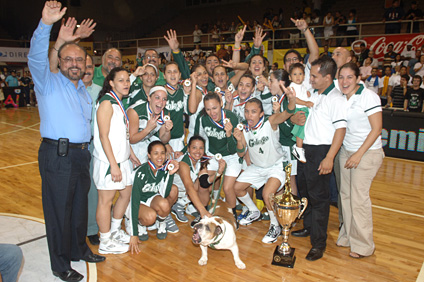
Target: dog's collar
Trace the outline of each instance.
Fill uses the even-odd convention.
[[[224,223],[224,228],[221,234],[222,236],[222,237],[218,239],[218,237],[221,235],[219,234],[212,239],[214,240],[218,240],[213,243],[209,244],[209,247],[213,249],[217,249],[214,247],[219,244],[223,238],[225,234],[226,228]]]

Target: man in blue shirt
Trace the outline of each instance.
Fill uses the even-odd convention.
[[[90,185],[90,176],[89,172],[90,154],[88,147],[91,137],[91,117],[92,101],[81,79],[85,72],[86,68],[85,64],[86,54],[85,50],[75,43],[66,43],[57,48],[56,44],[53,51],[58,52],[59,64],[59,71],[53,73],[49,67],[48,52],[50,32],[53,24],[61,19],[66,12],[66,8],[61,9],[61,4],[56,1],[47,1],[42,12],[42,18],[31,40],[31,46],[28,56],[28,64],[33,77],[40,116],[40,131],[42,138],[38,156],[40,174],[42,181],[42,198],[51,266],[54,275],[65,281],[79,281],[83,279],[83,275],[72,269],[70,265],[70,261],[84,260],[88,262],[100,262],[106,258],[92,253],[85,241],[87,229],[87,196]]]
[[[5,80],[7,86],[10,87],[17,87],[19,86],[19,82],[17,76],[16,78],[16,73],[13,69],[11,72],[11,75],[7,76],[7,78]]]

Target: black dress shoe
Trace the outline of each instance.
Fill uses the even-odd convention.
[[[322,250],[318,248],[311,248],[311,249],[308,254],[307,253],[306,259],[310,261],[314,261],[319,259],[323,257],[324,250]]]
[[[80,281],[85,277],[73,269],[71,269],[64,272],[54,272],[53,270],[53,275],[59,278],[64,281]]]
[[[304,228],[296,231],[291,232],[292,235],[296,237],[308,237],[310,235],[310,231],[307,229]]]
[[[95,254],[91,254],[81,259],[87,262],[94,263],[102,262],[105,261],[106,258],[103,256],[102,256]]]
[[[97,234],[93,235],[87,236],[89,240],[89,242],[93,245],[99,245],[100,243],[99,236]]]

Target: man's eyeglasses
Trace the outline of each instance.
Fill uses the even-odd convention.
[[[66,57],[64,58],[58,57],[66,64],[67,64],[71,63],[75,61],[77,64],[81,64],[85,63],[85,59],[81,57],[74,58],[70,57]]]

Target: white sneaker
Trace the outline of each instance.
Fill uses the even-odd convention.
[[[99,252],[101,254],[122,254],[128,252],[129,248],[129,245],[119,242],[110,238],[108,239],[100,239]]]
[[[241,225],[249,225],[255,221],[260,220],[261,218],[261,213],[258,211],[248,211],[248,212],[245,217],[240,220],[239,223]]]
[[[139,223],[138,226],[138,236],[140,241],[147,241],[149,239],[149,235],[148,235],[146,226],[144,226]]]
[[[305,150],[302,148],[300,148],[295,145],[294,144],[292,151],[292,153],[295,157],[297,159],[301,162],[304,163],[306,163]]]
[[[276,226],[272,224],[271,224],[269,229],[267,233],[263,238],[262,241],[264,243],[270,244],[276,242],[278,238],[281,234],[281,228],[280,226]]]
[[[166,222],[164,221],[160,221],[162,222],[158,222],[157,238],[161,240],[165,239],[167,237]]]
[[[111,233],[111,238],[117,241],[122,243],[129,244],[131,238],[124,230],[120,229]]]

